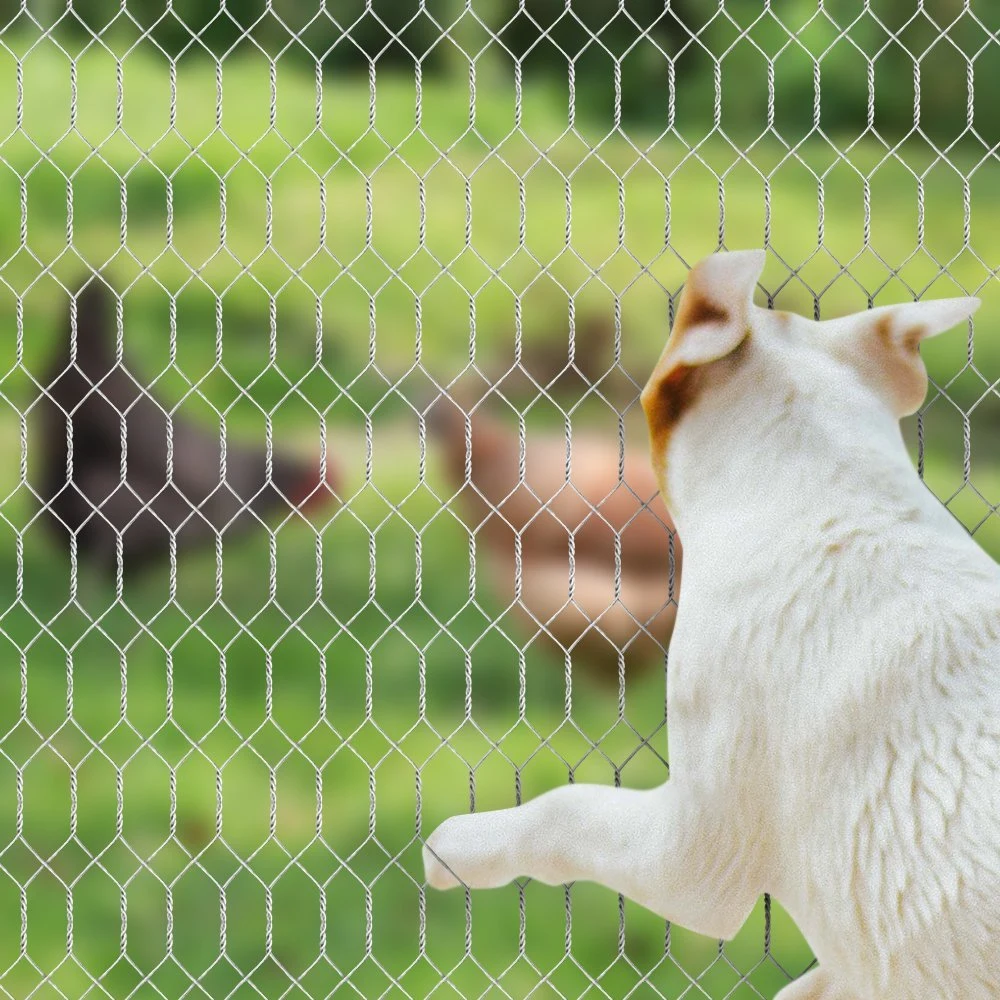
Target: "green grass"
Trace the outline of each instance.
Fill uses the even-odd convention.
[[[251,996],[244,977],[267,996],[428,995],[447,973],[454,995],[486,995],[492,975],[511,996],[554,996],[623,995],[644,976],[667,996],[679,996],[694,976],[707,996],[752,997],[733,966],[768,997],[809,962],[809,952],[783,912],[775,908],[771,959],[763,960],[763,911],[726,948],[674,928],[664,961],[664,924],[642,911],[592,886],[575,886],[570,927],[562,891],[529,884],[522,897],[516,887],[466,898],[422,892],[418,836],[453,811],[504,805],[574,777],[648,787],[665,777],[664,684],[661,670],[629,679],[621,712],[614,693],[577,678],[568,715],[563,665],[499,617],[504,609],[482,583],[470,600],[467,531],[440,502],[452,494],[432,450],[425,470],[414,409],[474,362],[489,371],[513,359],[518,322],[525,343],[566,337],[570,301],[578,317],[621,310],[622,366],[639,385],[664,341],[670,306],[689,263],[718,246],[722,206],[727,246],[771,245],[764,285],[786,309],[829,314],[923,294],[986,289],[973,360],[987,382],[1000,376],[1000,340],[992,332],[991,269],[1000,263],[997,163],[985,162],[971,180],[972,245],[963,240],[961,175],[938,163],[922,179],[923,217],[914,174],[891,157],[870,179],[870,241],[864,239],[865,172],[886,156],[873,141],[852,148],[849,165],[818,139],[787,160],[773,140],[742,160],[716,135],[691,150],[676,138],[571,133],[558,91],[528,88],[519,133],[509,80],[481,81],[471,121],[466,83],[424,80],[419,108],[413,81],[379,74],[372,127],[367,80],[329,79],[318,100],[314,79],[279,67],[274,125],[266,63],[245,57],[225,63],[218,125],[214,68],[192,59],[176,67],[176,128],[170,128],[171,79],[166,61],[139,50],[123,61],[122,130],[116,130],[115,60],[89,50],[76,63],[78,118],[70,123],[70,64],[49,42],[24,56],[22,129],[16,129],[17,63],[0,54],[0,293],[2,408],[0,635],[8,660],[0,688],[0,986],[12,997],[86,996],[93,975],[111,996]],[[42,531],[28,484],[22,481],[20,425],[66,306],[55,280],[72,285],[90,267],[100,267],[126,295],[125,349],[177,410],[248,436],[261,433],[266,416],[302,449],[316,445],[322,420],[346,468],[346,506],[326,521],[276,523],[274,554],[265,535],[226,546],[219,593],[213,552],[184,557],[173,597],[164,573],[128,583],[122,596],[85,572],[71,593],[67,564]],[[972,476],[964,477],[962,415],[943,396],[930,403],[924,423],[927,482],[971,528],[1000,500],[1000,473],[988,447],[998,415],[994,396],[972,416]],[[928,347],[932,374],[966,410],[985,390],[958,331]],[[616,430],[612,408],[592,398],[562,401],[579,423]],[[562,421],[551,401],[517,399],[538,424]],[[177,295],[176,364],[171,368],[167,289]],[[644,445],[634,398],[626,398],[629,442]],[[900,153],[919,174],[932,159],[915,144]],[[992,515],[977,532],[996,554],[1000,533]],[[21,894],[27,909],[27,953],[20,952]],[[217,355],[216,293],[223,294],[221,352]],[[267,292],[278,297],[273,339]],[[28,38],[5,40],[24,53]]]

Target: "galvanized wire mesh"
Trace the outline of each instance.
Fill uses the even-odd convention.
[[[509,804],[568,778],[650,785],[666,776],[663,625],[641,626],[675,605],[674,542],[662,515],[654,516],[667,555],[655,603],[623,641],[609,618],[559,631],[566,609],[589,613],[575,540],[589,521],[613,536],[604,564],[609,605],[621,599],[632,572],[625,537],[654,501],[632,458],[645,449],[637,394],[663,341],[687,265],[718,246],[767,246],[766,300],[818,315],[926,294],[979,293],[997,273],[991,228],[998,160],[982,88],[1000,54],[989,3],[869,3],[565,4],[478,2],[264,4],[259,10],[30,3],[6,10],[0,41],[3,81],[0,199],[4,340],[3,641],[7,656],[0,720],[0,994],[10,997],[770,996],[810,963],[808,950],[767,899],[734,944],[699,941],[596,889],[523,886],[473,897],[427,893],[419,865],[421,835],[454,810]],[[31,430],[51,389],[44,377],[72,293],[93,272],[116,288],[109,340],[156,405],[220,438],[212,458],[223,481],[236,438],[273,458],[289,446],[338,461],[340,504],[305,516],[280,503],[237,538],[216,522],[207,549],[172,544],[159,567],[137,578],[125,573],[120,536],[102,576],[68,533],[64,553],[45,531],[46,500],[32,475],[46,444]],[[927,484],[995,551],[1000,481],[990,447],[1000,354],[971,340],[931,355],[932,396],[910,435]],[[544,566],[527,537],[540,513],[511,513],[527,502],[556,509],[563,553]],[[904,119],[883,117],[884,66],[908,68]],[[505,484],[487,484],[466,453],[480,446],[509,470]],[[432,410],[452,399],[463,417],[451,439],[436,440]],[[823,104],[842,88],[861,94],[860,119]],[[532,441],[543,442],[547,492],[528,476]],[[119,482],[127,484],[130,440],[122,412]],[[634,506],[616,521],[605,502],[616,490]],[[503,545],[491,542],[499,519],[518,529]],[[168,431],[168,468],[187,459]],[[592,456],[606,475],[584,485]],[[566,496],[586,507],[567,521]]]

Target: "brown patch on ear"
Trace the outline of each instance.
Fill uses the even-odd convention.
[[[926,337],[926,328],[922,326],[913,326],[907,330],[900,340],[901,345],[908,351],[918,353],[920,342]]]
[[[873,329],[873,339],[876,349],[871,359],[879,369],[874,374],[882,386],[887,387],[896,409],[900,415],[909,415],[916,411],[925,398],[927,390],[927,373],[919,353],[919,345],[926,332],[925,326],[917,325],[911,326],[901,333],[895,333],[892,316],[884,315],[877,320]]]
[[[641,402],[648,425],[653,465],[659,479],[662,474],[670,436],[681,417],[695,402],[703,383],[702,373],[699,368],[685,365],[675,365],[654,385],[648,386],[641,395]]]
[[[725,324],[731,319],[728,311],[702,295],[695,292],[683,295],[679,310],[675,320],[671,335],[672,339],[683,333],[687,328],[710,322]]]
[[[886,315],[879,318],[876,323],[874,329],[877,337],[888,345],[890,345],[892,340],[892,321],[890,316]]]
[[[894,325],[891,316],[886,315],[879,318],[874,327],[875,336],[889,349],[901,348],[905,352],[918,352],[920,343],[926,336],[927,331],[924,325],[913,325],[909,327],[900,335],[894,335],[893,330]]]

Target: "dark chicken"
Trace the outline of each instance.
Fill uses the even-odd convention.
[[[670,592],[671,563],[679,581],[681,550],[669,515],[660,497],[647,454],[625,454],[623,476],[619,473],[619,444],[611,437],[573,432],[570,472],[567,476],[565,435],[527,430],[523,480],[520,475],[520,447],[517,433],[478,408],[471,418],[471,457],[467,476],[466,413],[450,399],[439,399],[430,410],[430,425],[442,442],[447,471],[456,487],[465,522],[480,542],[483,566],[498,593],[508,602],[515,602],[517,535],[521,541],[520,595],[513,608],[529,634],[540,633],[555,643],[558,651],[572,650],[573,661],[606,678],[617,677],[620,649],[628,669],[660,663],[673,628],[677,605]],[[616,542],[621,554],[616,598]]]
[[[170,422],[167,411],[131,373],[126,359],[116,360],[114,296],[96,277],[76,295],[75,352],[71,309],[63,344],[43,384],[47,387],[37,402],[40,435],[35,456],[38,493],[52,531],[66,548],[75,534],[80,555],[108,573],[115,573],[120,536],[124,572],[131,574],[169,555],[171,536],[175,536],[178,553],[214,540],[223,530],[227,539],[254,529],[269,514],[331,501],[337,483],[334,466],[281,455],[274,447],[269,474],[265,448],[226,442],[224,478],[222,474],[222,445],[219,434],[175,416]]]

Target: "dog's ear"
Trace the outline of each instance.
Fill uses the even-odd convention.
[[[658,368],[667,360],[676,365],[697,366],[725,357],[738,347],[749,333],[749,313],[757,280],[763,269],[766,254],[760,250],[718,253],[701,260],[690,272],[684,289],[671,333]]]
[[[661,470],[669,434],[684,411],[692,405],[704,381],[702,375],[706,366],[732,354],[750,335],[750,315],[754,289],[765,262],[765,251],[742,251],[716,254],[701,260],[689,273],[671,332],[660,358],[640,397],[649,427],[654,467]]]
[[[927,372],[919,352],[919,345],[925,339],[943,333],[970,317],[979,308],[980,300],[974,296],[907,303],[877,308],[857,315],[848,335],[852,357],[864,377],[877,384],[887,393],[897,414],[902,417],[914,413],[924,400],[927,390]]]

